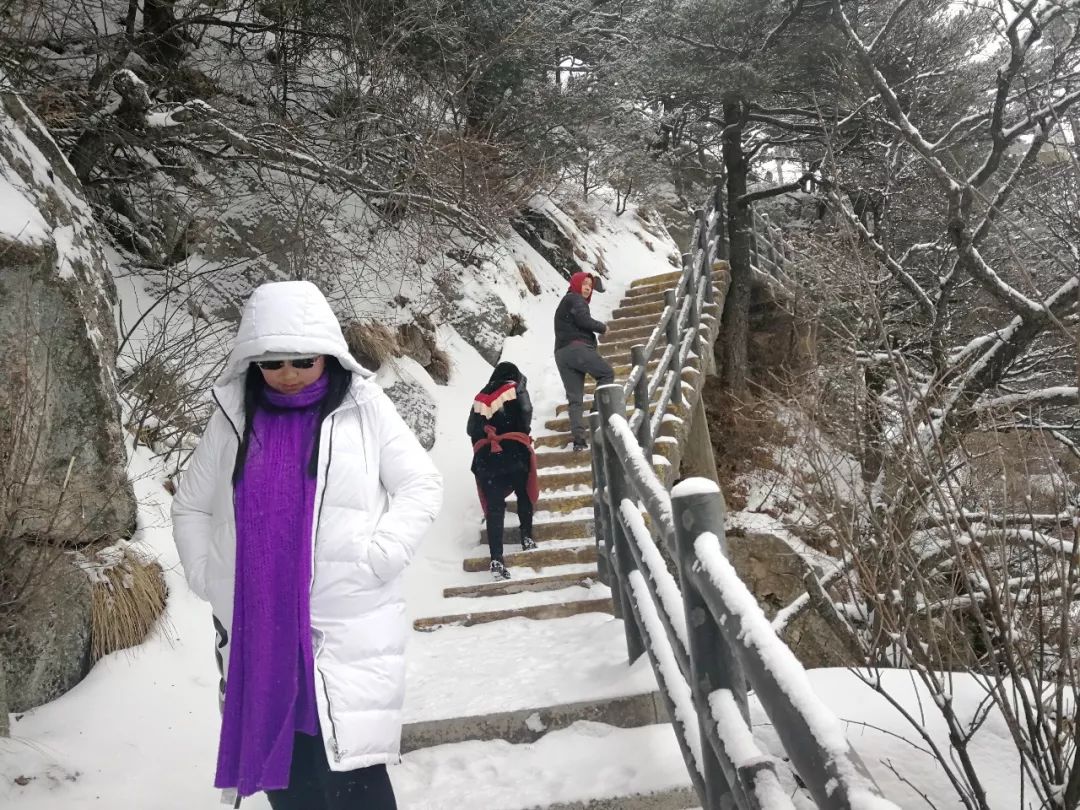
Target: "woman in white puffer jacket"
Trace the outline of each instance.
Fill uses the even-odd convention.
[[[217,629],[224,709],[215,784],[243,796],[265,790],[275,810],[393,809],[395,804],[385,766],[398,758],[405,673],[404,654],[407,626],[401,576],[441,506],[441,476],[382,390],[350,355],[338,323],[322,293],[310,282],[280,282],[260,286],[247,301],[233,350],[213,393],[217,407],[180,482],[172,509],[175,539],[188,583],[195,594],[211,603]]]

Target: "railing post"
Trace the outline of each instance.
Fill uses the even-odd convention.
[[[690,305],[689,314],[688,329],[690,333],[692,342],[692,351],[700,356],[700,319],[702,303],[699,299],[697,291],[700,283],[700,278],[695,278],[693,285],[693,291]]]
[[[701,274],[705,279],[706,283],[704,295],[704,304],[710,304],[714,302],[715,294],[713,286],[714,282],[713,273],[713,262],[718,255],[714,257],[712,250],[707,250],[703,258]],[[715,245],[719,247],[720,241],[720,237],[716,237]]]
[[[689,267],[693,264],[695,254],[692,250],[691,252],[685,253],[682,254],[682,265],[683,273],[686,274]]]
[[[606,501],[606,479],[603,460],[605,456],[605,438],[602,431],[599,413],[594,410],[589,416],[590,432],[592,443],[591,461],[593,476],[593,494],[594,530],[598,555],[598,576],[600,581],[612,589],[615,615],[621,618],[621,602],[617,595],[619,586],[617,579],[611,575],[612,542],[610,514]]]
[[[697,210],[696,214],[698,223],[698,241],[697,248],[703,250],[707,247],[709,236],[708,223],[706,210],[703,208]]]
[[[667,335],[668,345],[674,347],[670,363],[669,370],[674,373],[675,379],[671,399],[671,403],[677,406],[682,406],[681,373],[681,368],[679,360],[680,349],[679,344],[679,335],[678,312],[676,307],[677,299],[673,290],[667,290],[665,294],[665,306],[673,308],[673,314],[667,325]]]
[[[672,507],[675,526],[676,558],[687,625],[691,671],[691,689],[699,718],[708,808],[719,808],[733,803],[723,797],[741,790],[741,786],[729,784],[710,740],[710,734],[715,734],[708,696],[717,689],[727,689],[731,691],[747,723],[749,719],[745,678],[737,657],[725,640],[711,612],[694,585],[690,573],[696,562],[695,542],[702,533],[711,532],[717,536],[726,552],[724,537],[724,503],[722,495],[715,483],[703,478],[691,478],[677,485],[672,491]]]
[[[621,600],[623,621],[629,661],[633,664],[645,651],[644,645],[633,609],[628,582],[629,574],[636,569],[636,561],[628,546],[632,540],[628,538],[619,515],[620,503],[630,495],[621,461],[609,448],[605,434],[604,463],[613,551],[613,572],[619,584],[617,595],[613,587],[613,597]],[[622,386],[614,384],[597,387],[594,394],[598,407],[601,431],[606,434],[612,415],[625,416],[625,402]]]
[[[639,366],[643,369],[634,388],[634,406],[640,411],[641,415],[637,430],[637,441],[647,459],[652,459],[653,439],[651,433],[649,407],[649,382],[647,372],[647,359],[644,345],[636,345],[631,347],[631,368]]]

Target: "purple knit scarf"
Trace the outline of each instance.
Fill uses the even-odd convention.
[[[245,467],[234,493],[236,525],[236,571],[230,655],[215,783],[218,788],[236,788],[240,796],[288,786],[295,732],[319,734],[310,622],[311,552],[315,481],[306,474],[317,426],[319,406],[329,383],[325,376],[296,394],[287,395],[265,388],[265,402],[256,410]]]

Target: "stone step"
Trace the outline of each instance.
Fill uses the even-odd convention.
[[[612,321],[609,330],[601,338],[598,345],[602,348],[609,345],[627,342],[647,342],[656,325],[655,321],[641,326],[623,328],[620,321]]]
[[[597,562],[598,556],[595,543],[583,539],[583,545],[566,546],[551,548],[540,548],[526,552],[504,552],[504,561],[507,567],[524,567],[541,568],[554,565],[573,564],[589,564]],[[476,557],[466,557],[463,562],[463,570],[470,572],[489,571],[490,557],[485,555]]]
[[[624,383],[630,373],[631,365],[625,365],[615,366],[616,383]],[[683,367],[682,379],[687,382],[694,382],[698,371],[690,365]],[[591,395],[595,389],[595,382],[589,377],[586,382],[585,391],[585,395]],[[647,369],[650,378],[655,370],[659,365],[659,360],[654,360],[648,364]]]
[[[656,326],[657,318],[657,314],[645,314],[647,315],[629,316],[625,316],[611,319],[607,322],[609,330],[605,335],[612,333],[616,335],[620,334],[625,330],[639,328],[645,326],[652,328]]]
[[[629,306],[642,304],[648,302],[665,302],[666,291],[672,291],[676,289],[676,284],[672,283],[641,288],[629,291],[620,302],[620,306]],[[714,282],[714,300],[723,294],[725,285]]]
[[[572,435],[568,432],[560,432],[558,433],[532,437],[534,447],[569,449],[572,443],[573,439]]]
[[[631,282],[630,289],[631,291],[645,287],[658,284],[677,283],[683,272],[682,270],[677,270],[666,273],[637,279]]]
[[[538,470],[553,468],[584,469],[591,469],[591,457],[588,452],[576,451],[565,449],[551,450],[549,449],[536,453],[537,464]]]
[[[501,739],[469,740],[408,751],[399,773],[392,770],[399,807],[407,808],[482,810],[685,810],[702,806],[692,790],[674,732],[668,723],[622,728],[601,723],[583,721],[542,733],[532,742],[513,744]],[[539,709],[511,718],[508,727],[515,728],[524,722],[538,728],[545,714]],[[512,678],[512,674],[505,672],[477,673],[476,689],[483,689],[485,677]],[[560,771],[587,776],[588,782],[567,784]]]
[[[447,587],[443,591],[443,597],[487,597],[514,594],[525,592],[539,592],[564,589],[575,586],[587,587],[592,583],[599,581],[597,569],[529,578],[517,578],[498,582],[494,581],[462,586]]]
[[[602,350],[600,353],[603,358],[613,365],[621,365],[630,363],[632,358],[629,345],[627,347],[619,349],[618,348],[606,350],[606,352]]]
[[[631,350],[636,344],[646,348],[652,332],[648,332],[638,339],[616,341],[611,343],[601,344],[598,348],[599,354],[611,363],[629,363],[631,359]],[[666,335],[662,335],[653,351],[652,359],[660,357],[668,345]]]
[[[414,629],[420,631],[431,631],[446,626],[472,626],[478,624],[515,618],[527,618],[535,620],[557,619],[587,613],[603,612],[613,613],[612,600],[609,596],[597,599],[577,600],[560,603],[546,604],[490,611],[480,611],[434,617],[419,618],[413,621]]]
[[[591,465],[577,469],[552,472],[538,472],[538,479],[541,491],[548,491],[583,485],[592,486],[593,480]],[[565,403],[562,407],[565,412]]]
[[[609,359],[613,356],[621,354],[625,352],[629,357],[629,352],[633,346],[638,345],[645,347],[651,337],[652,330],[642,330],[643,334],[639,337],[630,338],[607,342],[599,344],[598,350],[601,356]],[[666,335],[662,335],[657,346],[667,346]]]
[[[646,335],[657,326],[659,316],[663,311],[663,303],[651,304],[652,310],[645,314],[638,314],[627,312],[624,307],[617,309],[608,323],[608,331],[604,333],[605,342],[612,342],[625,339],[642,334],[641,330],[647,327]],[[702,312],[715,316],[719,306],[714,303],[704,308]]]
[[[653,296],[662,296],[665,291],[671,289],[675,289],[678,283],[678,279],[670,281],[648,284],[627,289],[622,300],[625,301],[636,300]]]
[[[553,419],[545,421],[545,428],[555,431],[568,432],[570,428],[568,415],[566,416],[559,416]],[[657,390],[658,393],[650,404],[649,410],[650,414],[655,413],[657,401],[659,398],[659,386]],[[634,409],[629,406],[626,411],[626,415],[628,418]],[[589,407],[591,408],[591,399]]]
[[[424,721],[405,724],[402,730],[401,754],[424,748],[473,740],[504,740],[513,744],[533,743],[546,733],[567,727],[581,720],[603,723],[620,728],[630,728],[669,722],[659,693],[652,692],[642,694],[593,700],[479,715]]]
[[[564,402],[556,404],[556,416],[562,416],[568,412],[568,404]],[[588,396],[583,399],[583,403],[586,415],[590,412],[593,404],[593,396]],[[661,394],[661,390],[658,386],[653,395],[651,401],[655,403],[659,400]],[[632,395],[625,415],[629,416],[633,411],[632,400]]]
[[[533,529],[533,538],[537,543],[542,544],[558,540],[568,540],[593,536],[594,524],[591,518],[578,519],[548,520],[535,522]],[[504,544],[520,545],[520,530],[518,526],[504,526]],[[486,527],[481,530],[481,544],[486,546],[488,534]]]
[[[541,496],[533,509],[537,512],[569,513],[579,509],[591,508],[593,504],[593,496],[591,491],[587,492],[573,493],[563,495]],[[507,502],[507,510],[517,514],[517,500],[511,500]]]
[[[551,804],[538,807],[534,810],[700,810],[700,800],[692,788],[682,787],[644,793],[637,793],[612,798],[594,799],[578,802]]]
[[[612,320],[618,320],[624,318],[633,318],[643,316],[658,316],[664,311],[665,304],[662,298],[650,301],[646,301],[642,303],[632,303],[626,306],[621,306],[612,312]]]

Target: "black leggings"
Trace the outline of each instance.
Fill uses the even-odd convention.
[[[503,561],[503,542],[506,507],[505,500],[509,488],[517,497],[517,512],[520,526],[519,533],[520,537],[531,536],[533,527],[533,505],[528,496],[529,471],[519,471],[511,476],[492,479],[478,478],[479,487],[483,490],[486,506],[486,517],[490,558],[494,560]]]
[[[322,738],[296,733],[288,788],[266,792],[272,810],[396,810],[397,806],[391,782],[385,764],[341,772],[333,771],[329,768]]]

